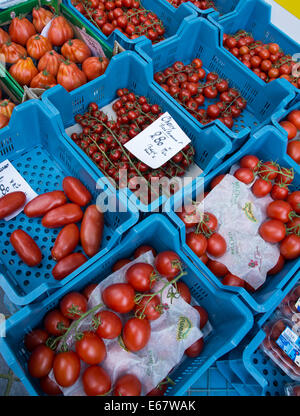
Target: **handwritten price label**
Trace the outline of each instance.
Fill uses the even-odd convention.
[[[144,130],[124,145],[128,150],[141,161],[153,169],[156,169],[160,167],[185,147],[191,141],[168,112],[166,112]]]
[[[20,174],[14,167],[9,160],[4,160],[0,165],[0,198],[12,192],[19,191],[25,192],[26,196],[26,204],[31,200],[37,196],[36,192],[34,191]],[[19,214],[23,209],[22,207],[21,209],[15,212],[11,215],[5,218],[6,222]]]

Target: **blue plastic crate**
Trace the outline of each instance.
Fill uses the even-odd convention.
[[[41,218],[28,218],[23,212],[9,221],[0,220],[0,285],[11,301],[18,305],[24,305],[34,301],[54,290],[63,286],[96,260],[105,254],[120,241],[122,234],[138,221],[138,213],[134,206],[129,205],[131,209],[124,212],[105,212],[105,223],[102,246],[99,253],[67,277],[61,281],[56,281],[52,276],[51,271],[55,264],[50,252],[59,230],[44,228],[41,224]],[[62,189],[62,181],[64,177],[70,175],[79,178],[93,194],[94,201],[104,191],[107,198],[111,195],[111,191],[95,187],[98,178],[79,156],[68,144],[60,133],[55,118],[44,104],[37,100],[30,100],[14,109],[9,125],[0,131],[1,161],[9,159],[14,166],[34,190],[39,194],[57,189]],[[23,263],[14,250],[9,241],[10,234],[17,228],[27,231],[35,240],[41,249],[43,256],[43,261],[39,266],[32,268]],[[122,199],[117,200],[117,211],[122,206],[126,206],[127,200],[121,195]]]
[[[216,19],[220,20],[225,17],[229,16],[233,13],[238,10],[242,7],[243,3],[256,1],[254,0],[213,0],[216,10],[215,8],[211,7],[205,10],[200,9],[193,4],[192,2],[188,2],[189,5],[196,10],[197,14],[201,16],[206,17],[211,14],[213,14],[214,19]],[[164,0],[167,1],[169,0]]]
[[[187,396],[239,396],[238,392],[234,389],[233,385],[224,377],[218,369],[216,365],[213,365],[195,382],[187,392]]]
[[[263,0],[257,0],[248,3],[242,2],[241,7],[233,13],[219,20],[215,18],[213,14],[209,15],[208,19],[214,23],[220,30],[220,37],[219,41],[221,46],[223,45],[223,37],[224,33],[229,34],[234,34],[241,29],[251,33],[255,40],[259,40],[265,43],[278,43],[281,49],[287,54],[293,55],[299,53],[300,49],[300,44],[291,38],[277,27],[271,23],[271,14],[272,6]],[[266,83],[256,75],[240,61],[224,48],[223,47],[224,52],[232,57],[241,67],[245,67],[249,76],[251,74],[255,77],[261,88],[266,86]],[[284,78],[283,81],[294,93],[299,93],[299,90],[286,80]],[[277,87],[279,80],[275,80],[270,83],[275,90]]]
[[[251,312],[237,296],[220,290],[215,287],[199,274],[198,270],[190,261],[181,250],[179,235],[177,230],[163,214],[153,214],[132,228],[126,237],[111,251],[104,257],[95,262],[91,266],[62,288],[41,302],[26,306],[7,320],[6,325],[6,337],[0,340],[0,351],[7,363],[22,382],[31,395],[41,395],[37,380],[33,380],[28,374],[27,365],[28,354],[25,349],[23,341],[24,335],[31,330],[41,324],[43,318],[46,312],[57,306],[61,298],[70,291],[81,291],[87,284],[99,282],[111,274],[111,268],[118,259],[130,257],[136,248],[143,244],[151,244],[158,252],[169,249],[177,252],[186,266],[187,275],[182,278],[189,287],[196,302],[202,305],[208,311],[209,319],[214,331],[206,339],[205,346],[200,356],[194,359],[188,358],[182,362],[180,366],[170,374],[171,379],[175,382],[175,386],[170,386],[167,391],[167,395],[183,395],[216,360],[239,344],[240,340],[251,330],[253,323],[253,317]]]
[[[219,164],[227,154],[231,152],[231,142],[222,131],[215,126],[204,126],[200,129],[195,125],[190,123],[186,116],[157,88],[151,82],[150,70],[149,65],[134,52],[127,51],[112,58],[110,65],[104,75],[69,93],[62,86],[56,86],[45,92],[42,97],[46,105],[55,113],[62,132],[67,142],[71,144],[93,170],[106,181],[107,185],[114,189],[109,182],[93,162],[65,133],[65,129],[75,123],[74,118],[76,114],[85,112],[90,101],[95,101],[101,108],[117,98],[116,93],[118,88],[127,88],[140,95],[144,95],[153,103],[159,104],[164,112],[168,111],[190,138],[196,151],[195,162],[206,174]],[[168,198],[163,196],[148,205],[142,204],[134,194],[127,187],[120,191],[125,192],[129,199],[143,212],[156,211]]]
[[[228,354],[225,359],[217,362],[217,367],[230,383],[234,381],[239,380],[234,386],[238,392],[242,395],[271,396],[278,396],[285,395],[284,388],[285,384],[293,382],[293,380],[280,369],[259,347],[264,340],[266,335],[262,328],[266,322],[272,315],[283,299],[292,289],[300,278],[300,272],[297,272],[290,281],[284,288],[280,297],[278,297],[278,302],[270,311],[260,317],[255,325],[254,330],[250,332],[238,347]],[[229,366],[232,371],[225,371]],[[244,391],[246,394],[241,393]]]
[[[213,23],[202,17],[197,17],[186,23],[183,29],[178,35],[171,38],[164,44],[159,44],[154,48],[149,40],[142,42],[136,46],[136,51],[152,66],[152,75],[170,66],[176,61],[181,61],[185,64],[189,64],[195,58],[200,58],[203,62],[203,68],[208,72],[217,72],[220,77],[228,80],[230,86],[238,89],[243,97],[247,100],[247,106],[239,117],[235,119],[235,124],[231,130],[218,120],[207,125],[216,125],[223,130],[232,141],[233,146],[232,150],[238,149],[251,134],[270,122],[272,114],[279,109],[286,107],[294,97],[289,85],[282,80],[278,80],[276,86],[269,84],[261,85],[256,76],[237,63],[224,48],[219,46],[219,30]],[[161,87],[154,80],[154,83],[160,91],[170,99],[173,104],[177,106],[186,117],[199,128],[201,124],[183,107]],[[217,102],[218,98],[211,100],[206,99],[205,106]]]
[[[286,262],[282,271],[276,275],[266,280],[261,289],[252,294],[248,293],[244,288],[227,286],[224,286],[221,282],[200,260],[187,245],[185,238],[186,232],[184,224],[174,211],[183,205],[183,201],[191,199],[195,200],[196,196],[209,186],[212,179],[217,175],[227,173],[232,165],[240,160],[244,155],[251,154],[257,155],[260,160],[275,160],[282,166],[294,168],[295,176],[291,190],[300,189],[300,166],[295,163],[286,153],[287,138],[282,135],[275,127],[270,126],[266,126],[254,135],[237,153],[227,160],[219,167],[204,178],[200,177],[193,181],[185,190],[185,194],[179,192],[166,204],[165,209],[166,213],[177,226],[180,231],[183,248],[187,254],[197,266],[203,275],[219,287],[239,294],[255,312],[264,312],[268,311],[278,304],[278,300],[282,295],[285,286],[290,280],[293,275],[300,267],[300,259]]]
[[[175,35],[188,20],[197,15],[196,9],[187,4],[183,4],[177,10],[164,0],[141,0],[140,2],[145,9],[154,12],[163,23],[166,31],[164,37],[167,39]],[[92,23],[84,16],[72,5],[71,0],[63,0],[63,2],[73,13],[75,15],[83,21],[88,28],[92,30],[95,34],[105,41],[112,47],[113,47],[116,40],[125,50],[134,50],[138,43],[146,38],[145,36],[141,36],[138,38],[132,40],[118,30],[113,31],[108,37],[95,25]],[[164,39],[162,43],[167,42]]]

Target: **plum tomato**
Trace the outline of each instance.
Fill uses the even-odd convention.
[[[69,387],[73,385],[77,380],[80,374],[80,370],[81,366],[79,357],[75,352],[71,351],[67,351],[65,352],[60,352],[56,354],[53,363],[53,371],[55,379],[58,384],[63,387]]]
[[[150,321],[158,319],[161,316],[162,312],[162,307],[160,299],[158,295],[156,295],[149,300],[148,297],[143,297],[140,302],[136,305],[135,310],[136,316],[143,319],[144,318],[148,319]]]
[[[138,292],[147,292],[151,290],[156,281],[156,274],[154,268],[150,264],[146,263],[135,263],[127,269],[125,277],[128,283]]]
[[[113,395],[116,396],[140,396],[141,394],[141,387],[142,389],[141,383],[137,377],[135,375],[131,374],[125,374],[117,379],[114,388]]]
[[[84,390],[87,396],[102,396],[108,393],[111,389],[111,380],[107,372],[101,367],[97,365],[94,365],[87,368],[84,372],[82,376],[82,381]]]
[[[84,295],[78,292],[73,291],[67,294],[61,299],[60,304],[60,309],[62,314],[66,317],[73,320],[79,319],[81,315],[85,313],[87,310],[87,301]]]
[[[98,337],[94,332],[88,331],[84,331],[81,335],[80,339],[76,340],[75,346],[76,352],[81,360],[90,365],[94,365],[99,364],[105,359],[106,355],[106,348],[104,343],[101,338]]]
[[[214,275],[218,277],[223,277],[230,272],[228,270],[227,268],[224,264],[214,260],[209,259],[207,265],[207,266]]]
[[[261,178],[257,178],[253,185],[252,186],[252,191],[254,195],[258,198],[260,198],[264,197],[270,193],[272,189],[272,183]]]
[[[260,236],[267,242],[275,244],[281,241],[285,238],[286,234],[286,230],[284,224],[280,221],[275,219],[271,219],[266,221],[260,226],[259,231]]]
[[[201,338],[200,338],[188,348],[185,350],[185,354],[189,357],[194,358],[198,356],[199,356],[202,351],[204,346],[204,341],[202,336]]]
[[[210,237],[208,238],[207,243],[207,253],[214,257],[220,257],[224,255],[227,249],[227,245],[225,239],[219,233],[215,233]]]
[[[222,284],[224,285],[241,287],[245,287],[245,281],[241,279],[237,276],[230,273],[228,273],[222,280]]]
[[[96,332],[99,337],[106,339],[113,339],[117,337],[121,334],[122,328],[122,324],[121,320],[118,315],[111,311],[105,310],[98,312],[95,317],[99,322]]]
[[[63,315],[58,309],[55,309],[47,313],[44,319],[44,326],[46,331],[50,334],[55,336],[59,336],[63,334],[67,329],[70,325],[70,320]]]
[[[205,326],[208,321],[208,314],[206,310],[202,307],[198,305],[193,306],[193,308],[197,310],[199,314],[200,318],[200,329],[201,329]]]
[[[129,313],[135,306],[135,292],[133,288],[130,284],[124,283],[117,283],[109,286],[104,289],[102,293],[102,298],[107,307],[118,313]]]
[[[36,347],[31,354],[28,361],[28,370],[30,375],[35,378],[41,378],[47,376],[52,368],[55,352],[47,346],[42,344]]]
[[[249,184],[253,182],[254,178],[254,174],[252,170],[248,168],[245,168],[241,167],[235,171],[234,176],[240,181],[246,184]]]
[[[122,336],[125,347],[131,352],[135,352],[139,351],[144,348],[147,344],[150,338],[151,332],[151,327],[149,321],[146,319],[130,318],[126,323],[123,328]]]
[[[156,251],[152,246],[146,245],[142,245],[136,249],[134,253],[134,257],[135,259],[146,253],[150,251],[152,251],[153,256],[156,257]]]
[[[186,235],[186,243],[195,254],[199,257],[200,257],[206,252],[207,246],[207,240],[205,236],[203,234],[194,232],[191,232]]]
[[[190,304],[191,300],[191,295],[190,291],[188,287],[184,282],[180,281],[176,282],[177,289],[180,295],[183,299],[183,300],[189,304]]]
[[[290,204],[288,202],[279,200],[278,201],[274,201],[270,203],[267,207],[267,214],[270,218],[278,220],[284,223],[287,223],[290,219],[290,213],[292,212],[292,208]]]
[[[49,336],[49,335],[46,331],[42,329],[37,328],[32,330],[32,331],[25,335],[24,342],[25,346],[29,352],[33,351],[37,346],[41,344],[45,344]]]
[[[163,251],[165,252],[161,252],[156,256],[155,261],[155,266],[160,275],[167,278],[170,281],[177,276],[180,272],[182,268],[182,264],[180,258],[175,252],[171,251]]]

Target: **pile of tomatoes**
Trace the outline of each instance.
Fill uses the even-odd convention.
[[[31,376],[40,380],[40,386],[45,393],[52,395],[61,394],[61,388],[71,387],[81,376],[84,391],[88,396],[103,395],[111,392],[116,396],[140,396],[142,389],[141,381],[130,371],[121,375],[112,386],[111,377],[100,365],[109,353],[108,340],[118,339],[121,347],[134,354],[146,347],[151,335],[151,322],[160,318],[166,307],[162,303],[161,291],[155,293],[151,291],[155,282],[163,277],[167,279],[166,290],[172,289],[173,295],[180,294],[186,302],[191,303],[191,294],[186,284],[177,281],[181,276],[182,264],[178,255],[172,251],[165,251],[157,254],[151,246],[140,246],[135,250],[134,259],[150,250],[155,256],[155,268],[148,263],[136,262],[125,270],[125,283],[115,283],[105,287],[101,294],[103,302],[89,310],[87,301],[98,284],[90,284],[81,292],[70,292],[61,299],[58,307],[48,312],[45,316],[43,322],[43,328],[34,329],[26,335],[24,342],[27,349],[31,354],[28,360],[28,370]],[[197,357],[203,349],[204,342],[202,337],[188,348],[185,352],[188,357]],[[205,309],[197,305],[193,307],[198,311],[200,318],[200,328],[204,327],[209,319]],[[166,379],[158,387],[152,390],[148,395],[163,395],[167,387]],[[82,332],[78,329],[81,321],[87,317],[91,318],[91,328]],[[132,261],[129,259],[121,259],[113,266],[113,271],[119,270],[125,265]],[[66,341],[72,330],[74,347],[72,351]],[[81,375],[81,361],[88,366]],[[127,313],[131,313],[124,324],[120,318],[124,319]],[[53,378],[48,376],[53,369]]]
[[[104,174],[115,181],[119,187],[128,186],[131,190],[136,191],[140,182],[137,183],[137,178],[143,177],[148,184],[147,193],[143,199],[149,200],[148,195],[151,200],[156,199],[158,195],[151,191],[151,183],[164,177],[170,178],[183,176],[185,172],[193,162],[194,152],[194,148],[189,144],[166,163],[158,169],[152,169],[144,163],[140,161],[127,150],[124,146],[128,141],[137,135],[163,114],[160,107],[156,104],[150,104],[145,96],[139,96],[125,88],[117,90],[118,99],[113,103],[112,107],[116,115],[116,120],[109,120],[107,115],[99,109],[97,103],[90,103],[85,114],[77,114],[74,119],[83,129],[80,134],[74,133],[71,136],[72,140],[85,151],[88,155]],[[127,171],[127,178],[122,177],[122,171]],[[141,191],[139,196],[143,197]]]
[[[252,35],[243,30],[239,30],[235,35],[224,34],[223,41],[223,46],[234,56],[238,59],[264,81],[268,83],[278,78],[285,78],[297,88],[300,88],[300,77],[292,75],[293,68],[296,64],[290,55],[286,55],[280,48],[280,46],[276,43],[265,44],[260,41],[255,41]]]
[[[240,167],[235,171],[234,176],[240,181],[248,185],[252,184],[251,190],[257,199],[270,195],[274,201],[267,206],[267,214],[269,219],[262,224],[259,230],[261,237],[266,241],[273,244],[280,243],[280,255],[276,265],[267,274],[272,275],[279,273],[287,260],[293,260],[300,257],[300,191],[289,192],[289,188],[292,184],[294,177],[293,169],[281,167],[276,163],[271,161],[262,162],[254,155],[246,155],[239,162]],[[213,213],[205,212],[201,216],[197,210],[197,204],[193,204],[182,207],[182,212],[176,213],[184,223],[187,230],[195,229],[187,233],[186,240],[187,244],[216,277],[222,278],[222,284],[242,287],[251,292],[255,291],[250,285],[239,277],[231,274],[223,263],[208,258],[207,253],[215,257],[221,257],[226,251],[226,241],[217,233],[218,221]],[[210,190],[220,184],[226,174],[222,174],[215,177],[210,184]],[[204,197],[210,192],[206,191]]]
[[[109,62],[107,58],[93,57],[89,48],[82,40],[74,38],[74,30],[68,21],[62,16],[56,16],[48,9],[41,7],[32,9],[32,22],[26,17],[16,17],[12,19],[7,31],[0,27],[0,51],[4,57],[6,64],[10,65],[9,72],[14,79],[22,86],[26,85],[32,88],[41,88],[46,89],[58,84],[62,85],[66,90],[70,91],[103,74],[107,67]],[[44,28],[51,20],[52,22],[47,33],[41,34]]]
[[[130,39],[135,39],[143,35],[150,39],[154,43],[158,43],[164,39],[165,29],[162,21],[158,18],[156,14],[144,8],[139,0],[72,0],[73,6],[101,31],[105,36],[109,36],[116,28]]]
[[[300,140],[298,134],[300,130],[300,110],[294,110],[287,116],[287,120],[281,121],[280,124],[286,131],[288,136],[288,140],[287,153],[296,163],[300,164]]]
[[[2,99],[2,91],[0,88],[0,129],[8,125],[12,112],[15,106],[15,104],[9,99],[8,98]]]
[[[99,211],[96,205],[89,205],[83,214],[82,208],[91,202],[92,196],[86,187],[76,178],[68,176],[63,179],[63,191],[58,190],[41,194],[36,197],[26,204],[24,208],[24,214],[30,218],[35,218],[42,217],[42,225],[46,228],[52,229],[63,227],[59,233],[50,254],[57,263],[52,270],[53,277],[57,280],[61,280],[67,276],[88,260],[82,252],[73,252],[80,242],[85,254],[89,257],[94,256],[99,250],[101,246],[104,223],[103,213]],[[10,242],[18,255],[24,263],[30,267],[37,267],[42,261],[43,256],[39,247],[31,236],[22,229],[17,229],[12,232],[10,238]],[[26,196],[24,192],[20,191],[16,191],[7,194],[0,199],[0,219],[3,219],[17,211],[23,207],[26,201]],[[80,232],[76,223],[81,222]],[[67,198],[72,201],[68,203]]]
[[[219,75],[211,72],[206,75],[201,59],[195,58],[190,64],[185,65],[180,61],[176,61],[172,66],[167,68],[162,72],[157,72],[154,76],[155,81],[188,111],[192,115],[202,124],[207,124],[217,119],[231,129],[234,124],[234,118],[238,118],[246,107],[247,103],[236,89],[230,88],[227,81],[219,77]],[[206,105],[206,98],[208,101],[215,99],[215,103]],[[207,80],[204,82],[205,76]]]
[[[206,10],[210,8],[217,10],[213,0],[166,0],[175,7],[178,8],[180,5],[189,1],[195,5],[198,8],[202,10]]]

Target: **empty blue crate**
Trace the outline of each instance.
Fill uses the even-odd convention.
[[[175,212],[183,205],[183,201],[196,200],[197,196],[202,194],[203,190],[207,190],[212,179],[221,174],[225,174],[229,172],[231,166],[238,162],[244,156],[250,154],[256,155],[259,159],[265,161],[274,160],[281,166],[294,169],[294,179],[290,191],[300,190],[300,167],[286,154],[287,138],[278,131],[275,127],[270,126],[266,126],[255,134],[242,148],[210,174],[204,177],[200,177],[196,179],[185,189],[185,193],[178,193],[168,201],[165,207],[165,211],[180,231],[183,249],[200,270],[202,274],[219,287],[239,294],[253,310],[255,313],[259,313],[268,311],[278,304],[278,300],[282,295],[284,289],[294,274],[300,268],[300,259],[296,259],[291,261],[287,261],[283,269],[277,274],[268,278],[262,287],[254,293],[247,292],[244,288],[229,286],[224,286],[221,282],[204,264],[189,247],[186,243],[186,230],[184,224]]]
[[[102,258],[95,262],[66,285],[41,302],[26,306],[6,321],[6,337],[0,340],[0,349],[3,357],[31,395],[41,395],[38,380],[31,378],[28,373],[27,365],[28,355],[23,342],[25,334],[41,324],[44,316],[48,311],[56,307],[63,296],[70,291],[81,291],[87,284],[100,282],[112,273],[112,267],[117,260],[131,257],[136,248],[145,244],[150,245],[158,252],[168,250],[174,250],[179,255],[185,266],[187,273],[182,279],[189,287],[194,300],[206,309],[213,329],[206,339],[204,349],[197,358],[186,358],[169,376],[176,383],[169,387],[166,394],[171,396],[182,395],[204,374],[215,361],[236,346],[252,328],[253,322],[252,313],[236,295],[228,293],[216,288],[204,278],[200,276],[198,270],[185,255],[181,249],[179,235],[176,229],[163,214],[153,214],[132,228],[120,244]]]
[[[270,84],[261,85],[256,76],[244,68],[231,57],[224,48],[219,46],[219,29],[208,20],[200,16],[187,22],[182,31],[164,44],[159,44],[153,49],[151,42],[147,40],[137,45],[136,50],[144,59],[152,65],[152,76],[170,66],[176,61],[181,61],[185,64],[190,64],[194,58],[201,58],[206,73],[215,72],[222,78],[228,80],[229,86],[237,89],[243,98],[247,100],[247,106],[243,111],[240,116],[234,119],[234,125],[231,130],[218,120],[212,122],[207,125],[214,124],[221,128],[232,141],[232,150],[236,150],[244,143],[248,136],[270,122],[272,114],[276,111],[287,106],[294,97],[294,93],[283,80],[279,80],[275,87]],[[158,83],[154,81],[155,85],[171,100],[192,123],[201,128],[201,124],[185,108],[165,91]],[[205,100],[205,108],[210,104],[217,102],[218,98]]]
[[[220,44],[222,47],[224,34],[234,34],[240,30],[244,30],[252,35],[256,41],[261,41],[266,44],[271,43],[277,43],[286,55],[287,54],[292,55],[299,54],[300,48],[300,44],[291,38],[277,27],[271,22],[271,16],[272,6],[263,0],[258,0],[250,2],[243,2],[240,8],[230,15],[227,16],[222,19],[215,19],[213,15],[209,15],[208,19],[212,21],[220,30]],[[233,56],[230,52],[223,48],[224,52],[232,57],[238,64],[246,69],[248,75],[252,74],[263,89],[267,84],[257,76],[238,59]],[[291,91],[298,94],[300,90],[292,85],[289,81],[284,79],[282,80]],[[280,79],[270,82],[271,88],[277,89],[280,81]],[[299,58],[295,58],[296,63]]]
[[[217,362],[217,368],[236,389],[242,395],[269,396],[285,396],[284,388],[286,384],[295,382],[286,374],[259,348],[267,335],[262,328],[273,314],[286,295],[291,291],[300,278],[300,274],[298,271],[290,281],[284,288],[281,295],[277,299],[277,303],[270,311],[265,314],[260,316],[253,329],[237,347],[226,355],[226,359],[222,359]],[[226,371],[229,365],[231,372]]]
[[[65,133],[65,129],[75,124],[74,118],[76,114],[85,112],[90,102],[95,101],[100,109],[118,98],[116,93],[119,88],[127,88],[137,94],[146,96],[152,104],[158,104],[164,112],[168,111],[191,140],[196,152],[194,159],[196,164],[206,174],[221,163],[225,156],[231,152],[231,143],[228,137],[217,126],[203,126],[200,130],[195,124],[191,124],[188,119],[151,81],[150,68],[148,64],[134,52],[128,51],[113,57],[109,66],[104,75],[69,93],[62,86],[56,86],[45,92],[42,98],[46,105],[55,113],[63,135],[66,141],[78,152],[95,173],[106,181],[107,185],[114,191],[113,185],[107,180],[105,176],[89,157]],[[143,212],[148,212],[156,210],[169,198],[165,195],[158,198],[150,204],[143,204],[129,188],[124,188],[120,190]]]
[[[175,35],[190,18],[197,15],[195,9],[188,4],[183,4],[177,9],[173,8],[166,0],[141,0],[140,2],[145,9],[156,14],[163,23],[165,30],[164,38],[167,39]],[[106,36],[99,27],[88,19],[73,6],[71,0],[64,0],[65,5],[79,18],[84,22],[86,26],[92,30],[95,34],[105,41],[112,47],[113,47],[116,40],[125,50],[134,50],[136,45],[142,40],[145,39],[145,36],[141,36],[135,39],[131,39],[118,30],[114,30],[109,36]],[[164,39],[162,43],[167,42]]]
[[[88,267],[97,259],[101,257],[119,242],[123,234],[138,221],[138,214],[135,208],[127,203],[125,198],[116,200],[116,212],[108,212],[104,214],[105,222],[102,246],[98,254],[91,258],[78,269],[61,281],[55,280],[51,272],[55,264],[50,252],[59,230],[44,228],[41,224],[41,218],[29,218],[22,212],[9,221],[0,220],[0,286],[15,305],[24,305],[34,301],[48,294],[55,289],[61,287]],[[94,204],[100,194],[104,201],[112,197],[110,191],[96,187],[97,177],[68,144],[59,131],[55,118],[44,104],[37,100],[30,100],[14,109],[9,125],[1,130],[0,134],[1,152],[0,163],[8,159],[38,195],[53,190],[62,189],[62,182],[64,177],[69,175],[77,177],[92,192]],[[43,258],[41,264],[35,267],[29,267],[19,258],[10,243],[9,239],[12,232],[17,229],[22,229],[32,236],[42,251]],[[79,246],[77,251],[82,251]]]

